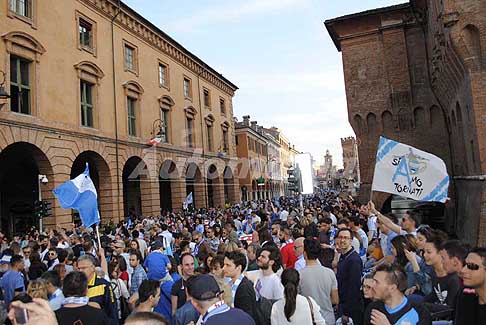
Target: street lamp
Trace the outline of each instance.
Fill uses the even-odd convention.
[[[0,98],[1,100],[5,99],[9,99],[11,97],[6,91],[4,86],[5,84],[6,79],[6,75],[4,71],[0,70],[0,74],[2,75],[2,79],[0,83]],[[0,103],[0,111],[1,109],[1,108],[7,103]]]
[[[39,193],[38,194],[38,198],[39,202],[42,202],[42,193],[41,184],[45,185],[48,183],[48,179],[46,175],[40,174],[38,176],[38,189]],[[42,221],[42,217],[40,217],[39,220],[39,232],[42,233],[42,225],[43,227]]]

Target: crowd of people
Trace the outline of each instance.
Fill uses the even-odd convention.
[[[412,211],[399,218],[391,213],[382,214],[371,201],[361,204],[348,196],[329,191],[304,198],[302,206],[293,198],[244,202],[223,208],[172,213],[167,212],[160,216],[138,216],[132,212],[124,222],[100,224],[100,237],[92,229],[73,225],[67,229],[60,227],[41,233],[34,229],[29,234],[7,238],[1,234],[0,282],[3,316],[7,324],[174,324],[178,325],[215,324],[267,325],[294,324],[371,324],[376,325],[399,324],[484,324],[486,317],[486,248],[469,246],[439,230],[422,224],[419,215]]]

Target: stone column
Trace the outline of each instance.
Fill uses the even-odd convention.
[[[180,211],[182,208],[183,203],[187,196],[185,178],[177,178],[179,179],[175,179],[171,180],[171,191],[172,205],[172,209],[176,211]]]

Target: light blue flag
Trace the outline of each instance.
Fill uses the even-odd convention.
[[[191,191],[188,196],[186,198],[183,204],[183,208],[186,209],[188,208],[189,204],[193,204],[193,195]]]
[[[96,223],[100,223],[100,216],[98,208],[97,195],[96,189],[89,175],[89,167],[87,162],[86,164],[86,168],[84,172],[73,179],[62,184],[53,190],[54,194],[59,201],[62,208],[67,209],[71,208],[78,210],[84,227],[89,227]]]

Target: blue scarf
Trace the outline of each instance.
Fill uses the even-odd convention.
[[[215,315],[220,314],[226,312],[230,310],[230,307],[223,302],[225,301],[218,301],[210,307],[204,316],[203,316],[201,324],[203,324],[204,325],[209,318]]]

